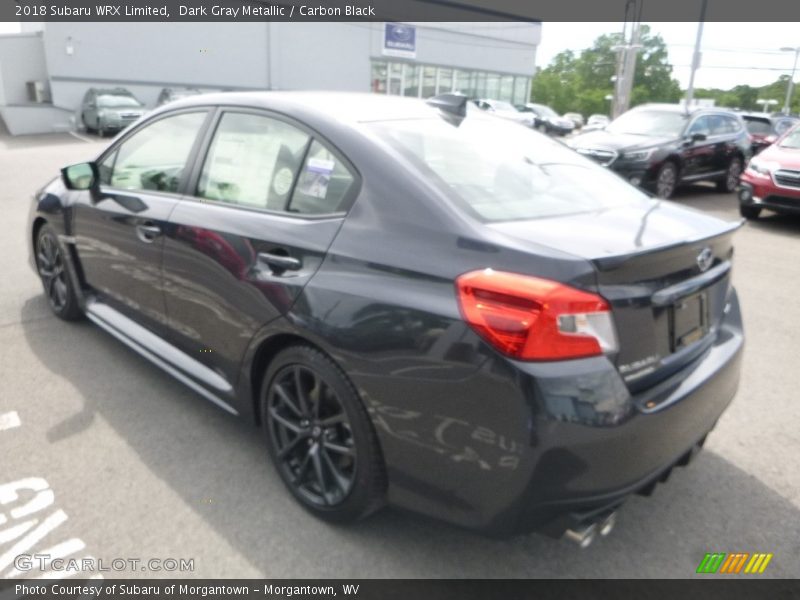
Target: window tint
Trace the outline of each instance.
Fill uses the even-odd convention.
[[[202,198],[269,210],[286,210],[286,205],[310,138],[307,134],[282,121],[265,116],[240,113],[225,113],[220,122],[205,161],[198,186],[197,195]]]
[[[557,142],[515,124],[498,122],[494,119],[477,117],[465,119],[457,128],[443,120],[403,120],[379,122],[368,124],[381,139],[406,157],[425,178],[447,191],[457,206],[481,220],[489,222],[540,218],[599,210],[616,206],[647,205],[647,196],[610,171]]]
[[[752,134],[768,135],[772,132],[772,128],[770,123],[767,119],[762,120],[758,119],[748,119],[746,121],[748,132]]]
[[[738,133],[741,129],[741,125],[739,120],[733,117],[724,117],[727,123],[728,132],[733,133]]]
[[[711,135],[718,135],[725,134],[729,132],[726,122],[721,115],[712,115],[708,117]]]
[[[344,203],[354,182],[354,178],[345,166],[324,146],[315,140],[312,144],[301,172],[289,207],[290,212],[305,214],[322,214],[338,212],[345,209]]]
[[[104,185],[110,185],[114,165],[118,152],[114,151],[105,158],[98,166],[100,183]]]
[[[709,117],[703,116],[697,119],[691,126],[688,132],[687,131],[688,135],[698,134],[710,135],[710,126]]]
[[[152,190],[166,192],[176,192],[188,157],[200,129],[206,116],[206,112],[186,113],[161,119],[139,131],[122,143],[116,152],[116,163],[110,157],[103,161],[101,172],[101,179],[106,176],[113,187],[131,190]]]

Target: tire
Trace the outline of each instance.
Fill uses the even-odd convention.
[[[85,129],[87,133],[93,133],[96,131],[92,128],[91,128],[85,118],[82,115],[81,119],[83,123]]]
[[[738,157],[733,157],[730,162],[726,170],[725,178],[716,183],[718,191],[725,193],[731,193],[735,191],[739,182],[739,177],[742,171],[742,160]]]
[[[377,438],[369,417],[353,385],[342,371],[324,354],[310,346],[298,345],[283,349],[271,362],[263,378],[259,401],[259,408],[270,456],[285,485],[302,506],[317,517],[333,522],[346,523],[365,517],[384,505],[386,490],[386,472]]]
[[[66,270],[64,251],[61,246],[54,230],[50,225],[45,224],[38,230],[35,249],[35,262],[48,302],[53,313],[58,317],[64,320],[71,321],[81,318],[82,312],[71,280]]]
[[[548,132],[547,126],[543,123],[540,124],[536,126],[537,131],[538,131],[544,134],[547,134]]]
[[[678,170],[676,166],[673,162],[668,161],[661,166],[656,177],[655,187],[656,196],[661,198],[668,199],[672,197],[677,187],[678,179]]]
[[[759,218],[762,208],[762,207],[751,205],[740,204],[739,209],[740,215],[746,219],[751,220],[755,220]]]

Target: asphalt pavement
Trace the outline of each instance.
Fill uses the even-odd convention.
[[[0,236],[0,577],[25,575],[13,559],[20,554],[46,553],[70,558],[99,557],[108,569],[113,559],[125,559],[125,570],[105,572],[105,576],[377,578],[392,577],[568,577],[692,577],[705,552],[766,552],[774,555],[763,577],[800,577],[800,395],[797,382],[800,345],[800,219],[768,215],[737,233],[734,279],[741,298],[748,339],[739,394],[710,436],[703,452],[688,468],[680,469],[649,498],[632,497],[620,511],[615,531],[583,551],[568,541],[528,535],[505,540],[489,539],[401,511],[386,510],[355,526],[339,527],[316,521],[293,501],[268,461],[260,431],[213,406],[89,322],[65,323],[51,316],[37,276],[28,267],[25,233],[30,194],[66,165],[93,158],[109,140],[87,142],[65,134],[0,139],[0,204],[3,232]],[[674,201],[728,220],[738,220],[736,198],[697,185],[678,194]],[[193,571],[167,572],[131,567],[130,559],[193,560]]]

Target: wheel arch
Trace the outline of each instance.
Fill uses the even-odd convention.
[[[337,362],[318,344],[299,334],[292,332],[279,332],[259,342],[254,352],[253,357],[250,362],[247,374],[250,383],[249,388],[249,400],[255,424],[259,427],[263,425],[261,419],[259,405],[261,390],[263,383],[262,378],[270,363],[278,353],[291,346],[304,345],[311,347],[325,355],[341,369]]]

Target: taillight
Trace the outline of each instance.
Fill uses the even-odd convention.
[[[456,281],[457,295],[462,316],[477,333],[497,350],[511,357],[523,360],[558,360],[593,356],[617,350],[616,337],[608,303],[602,297],[555,281],[524,275],[486,269],[467,273],[458,277]]]

